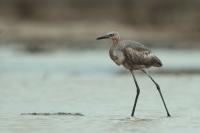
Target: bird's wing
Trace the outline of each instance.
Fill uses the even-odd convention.
[[[152,54],[150,49],[147,48],[143,45],[139,43],[131,42],[125,46],[123,50],[125,51],[123,51],[126,58],[126,61],[132,64],[143,65],[147,65],[151,63],[151,58]]]

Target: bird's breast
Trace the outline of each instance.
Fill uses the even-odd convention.
[[[124,64],[123,63],[125,59],[125,57],[122,51],[118,49],[110,49],[109,54],[110,54],[110,58],[118,65]]]

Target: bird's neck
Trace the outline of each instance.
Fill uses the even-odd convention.
[[[119,43],[119,39],[115,38],[112,39],[113,45],[117,45]]]

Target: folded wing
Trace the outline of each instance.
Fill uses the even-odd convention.
[[[153,66],[157,67],[161,67],[162,65],[162,64],[159,58],[154,55],[151,51],[151,50],[147,48],[143,45],[130,45],[132,44],[125,46],[124,49],[124,53],[126,62],[127,62],[132,65],[143,65],[147,67]]]

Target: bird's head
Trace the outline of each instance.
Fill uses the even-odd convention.
[[[96,40],[107,39],[112,39],[113,43],[117,43],[120,39],[120,36],[118,32],[113,32],[115,31],[111,32],[108,32],[107,34],[96,38]]]

